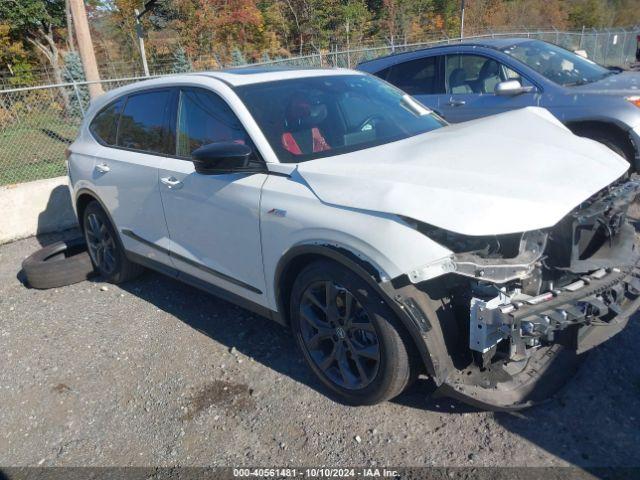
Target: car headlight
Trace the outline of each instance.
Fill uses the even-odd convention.
[[[633,104],[638,107],[640,107],[640,95],[636,96],[630,96],[625,98],[625,99]]]

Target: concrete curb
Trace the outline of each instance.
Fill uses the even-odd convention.
[[[77,225],[77,220],[73,211],[68,186],[67,176],[37,181],[0,187],[0,205],[2,209],[2,215],[0,219],[0,244],[31,236],[65,230]]]

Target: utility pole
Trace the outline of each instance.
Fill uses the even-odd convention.
[[[73,23],[70,6],[69,4],[69,0],[65,0],[65,11],[67,30],[67,38],[68,46],[69,50],[74,51],[76,50],[75,44]]]
[[[146,13],[146,10],[141,13],[136,8],[134,11],[135,16],[136,28],[136,32],[138,37],[139,45],[140,52],[144,71],[144,75],[148,77],[150,76],[146,55],[144,40],[144,34],[141,22],[140,21],[141,17]]]
[[[349,40],[350,34],[350,30],[349,19],[347,19],[346,24],[346,37],[347,63],[347,68],[351,68],[350,51],[350,38]]]
[[[95,98],[104,92],[100,83],[100,78],[88,24],[84,2],[83,0],[69,0],[77,41],[78,47],[86,78],[88,82],[98,82],[88,84],[89,93],[91,98]]]
[[[460,38],[462,39],[464,36],[464,26],[465,6],[465,0],[461,0],[461,7],[460,26]]]
[[[138,9],[134,10],[136,28],[136,32],[138,37],[139,45],[143,66],[145,76],[150,76],[146,55],[144,40],[144,33],[142,25],[140,21],[144,15],[153,9],[158,0],[147,0],[141,13]]]

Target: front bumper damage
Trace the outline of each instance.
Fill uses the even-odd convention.
[[[640,308],[640,261],[632,266],[617,267],[583,276],[579,284],[517,306],[504,308],[485,309],[474,325],[470,320],[469,342],[480,342],[489,347],[481,355],[484,360],[499,340],[508,339],[510,360],[506,367],[470,368],[455,361],[456,335],[450,334],[456,324],[454,309],[440,288],[419,289],[414,285],[405,285],[399,288],[387,289],[414,327],[424,345],[420,350],[428,373],[438,387],[434,395],[454,398],[483,409],[498,411],[517,410],[531,406],[546,399],[573,376],[579,365],[579,355],[608,340],[626,327],[630,317]],[[525,364],[524,375],[511,376],[510,366]],[[540,349],[540,345],[552,345],[549,350]],[[473,337],[472,331],[479,333]]]
[[[634,265],[595,271],[561,290],[541,295],[526,302],[490,309],[478,309],[470,324],[470,341],[478,346],[485,342],[485,351],[480,354],[483,368],[451,369],[442,380],[436,394],[451,397],[480,408],[498,411],[520,410],[546,400],[572,377],[579,366],[582,354],[620,333],[627,325],[631,316],[640,308],[640,263],[636,255]],[[495,346],[489,346],[492,342],[507,338],[509,343],[508,363],[488,365],[483,364]],[[524,366],[519,375],[512,375],[514,366]],[[544,344],[549,349],[541,349]]]
[[[635,241],[635,228],[626,221],[627,208],[640,192],[640,181],[633,179],[612,186],[590,199],[549,231],[525,232],[512,249],[514,253],[509,258],[483,257],[481,251],[457,252],[451,258],[442,275],[430,279],[433,269],[408,273],[406,280],[396,279],[386,285],[387,292],[411,322],[424,344],[420,349],[428,372],[438,386],[438,392],[487,409],[506,410],[523,408],[546,398],[573,374],[581,354],[602,343],[624,329],[630,317],[640,306],[640,253]]]
[[[484,354],[496,346],[500,340],[510,339],[509,360],[518,361],[528,358],[527,350],[540,345],[542,341],[553,343],[562,331],[577,327],[574,347],[578,353],[583,353],[603,342],[623,329],[626,325],[628,318],[640,305],[640,265],[637,261],[633,266],[615,267],[609,270],[600,269],[562,288],[527,299],[491,308],[486,302],[479,301],[472,304],[470,319],[470,348]]]

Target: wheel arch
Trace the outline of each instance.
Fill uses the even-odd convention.
[[[434,366],[434,360],[428,350],[420,327],[404,306],[391,295],[394,290],[390,285],[391,281],[384,281],[385,275],[372,263],[361,256],[343,247],[327,244],[306,244],[291,248],[280,260],[276,269],[274,281],[274,290],[279,314],[283,324],[290,325],[290,297],[292,286],[300,272],[309,264],[318,260],[329,260],[337,262],[349,269],[369,284],[381,297],[397,316],[407,331],[412,343],[420,357],[428,373],[433,376],[436,372]]]
[[[75,194],[75,202],[77,217],[81,232],[84,234],[84,228],[83,215],[86,208],[92,201],[97,201],[113,226],[117,236],[117,240],[122,248],[122,241],[120,237],[120,232],[111,214],[97,194],[91,190],[86,188],[82,188]]]
[[[82,220],[87,206],[93,201],[99,201],[95,195],[91,193],[87,190],[85,190],[77,193],[75,203],[78,221],[81,231],[85,230],[84,229],[83,221]]]
[[[275,274],[274,283],[274,291],[278,310],[281,314],[284,321],[289,325],[289,298],[292,286],[299,273],[308,265],[317,260],[332,260],[350,269],[372,285],[378,285],[384,274],[371,262],[343,247],[326,244],[305,244],[293,247],[285,253],[278,263]]]
[[[568,121],[565,124],[574,134],[579,135],[584,132],[601,130],[610,134],[616,138],[621,142],[621,146],[627,155],[632,159],[637,159],[640,154],[640,145],[636,145],[629,134],[629,130],[628,126],[617,122],[611,119],[580,119]]]

